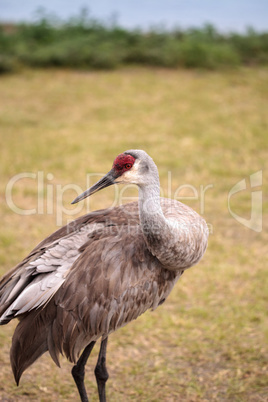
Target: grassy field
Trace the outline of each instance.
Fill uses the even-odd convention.
[[[170,197],[192,197],[182,200],[204,216],[208,223],[211,233],[207,252],[200,264],[185,273],[166,302],[153,313],[149,312],[111,336],[108,345],[108,368],[110,376],[107,391],[108,401],[268,401],[268,319],[267,226],[268,210],[267,205],[268,133],[268,69],[243,69],[226,72],[198,72],[151,69],[125,69],[117,72],[25,71],[18,75],[3,76],[0,81],[1,175],[0,189],[2,221],[0,232],[0,275],[4,273],[23,258],[36,244],[62,224],[86,211],[70,205],[76,194],[74,184],[86,190],[86,174],[107,173],[115,156],[126,149],[137,148],[146,150],[158,165],[163,195]],[[73,401],[79,398],[70,374],[71,366],[63,357],[61,369],[57,368],[47,354],[23,374],[20,387],[15,386],[9,362],[9,350],[16,322],[0,327],[0,401]],[[263,192],[263,232],[254,231],[238,223],[228,210],[228,195],[233,186],[245,178],[248,189],[233,195],[230,206],[233,212],[249,220],[251,200],[248,177],[259,170],[263,171],[263,186],[255,189]],[[94,373],[97,351],[97,347],[87,365],[86,384],[91,400],[98,401]],[[90,209],[109,207],[114,200],[114,190],[110,188],[94,195],[90,201]],[[118,202],[137,195],[136,189],[128,189],[123,193],[120,187]],[[12,187],[10,181],[15,176],[26,172],[28,177],[18,176]],[[25,210],[36,209],[38,213],[25,216]],[[9,205],[6,201],[6,188],[10,190]],[[59,201],[63,198],[63,211]]]

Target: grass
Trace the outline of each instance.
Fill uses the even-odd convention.
[[[185,273],[172,292],[166,303],[154,312],[147,313],[110,337],[108,349],[108,366],[110,377],[107,388],[108,400],[113,401],[139,400],[146,401],[265,401],[268,393],[268,327],[267,318],[268,286],[267,263],[267,183],[264,178],[267,171],[267,138],[268,120],[266,100],[268,93],[268,69],[243,69],[225,72],[172,71],[168,70],[129,68],[114,72],[40,71],[25,70],[21,75],[2,76],[0,83],[2,104],[0,114],[2,144],[1,151],[1,181],[0,185],[2,222],[0,234],[0,274],[4,273],[23,258],[36,244],[60,225],[85,212],[69,204],[76,195],[76,190],[64,186],[74,183],[83,190],[87,187],[86,174],[107,173],[115,156],[126,149],[139,148],[146,150],[158,164],[163,195],[191,197],[183,200],[206,218],[211,231],[208,250],[200,264]],[[9,363],[9,350],[15,322],[0,328],[0,393],[3,400],[14,401],[77,401],[77,392],[70,375],[71,365],[63,358],[60,371],[46,354],[22,376],[20,388],[15,386]],[[263,170],[263,186],[255,189],[263,191],[263,232],[255,232],[241,225],[229,214],[227,202],[230,189],[238,182],[259,170]],[[12,188],[13,203],[18,207],[25,210],[36,208],[45,213],[22,215],[14,212],[6,202],[5,193],[7,185],[14,176],[27,171],[36,177],[19,179]],[[232,211],[246,218],[250,218],[250,194],[249,190],[235,194],[231,203]],[[95,209],[110,206],[114,199],[114,190],[110,188],[92,197],[89,207]],[[87,366],[86,384],[93,401],[98,401],[93,371],[97,355],[97,347]],[[120,188],[118,202],[137,195],[137,190]],[[43,187],[37,188],[37,171],[44,175]],[[62,196],[65,213],[55,201]],[[43,204],[38,203],[38,194],[44,195]]]

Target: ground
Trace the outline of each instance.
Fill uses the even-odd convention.
[[[109,188],[91,197],[90,203],[71,207],[70,202],[109,169],[117,154],[131,148],[145,149],[158,165],[163,196],[179,199],[192,207],[207,220],[210,230],[209,246],[203,260],[184,274],[165,303],[154,312],[149,312],[111,336],[108,345],[108,369],[110,376],[107,387],[108,401],[119,401],[266,401],[268,397],[268,346],[267,201],[267,145],[268,115],[267,111],[268,69],[239,69],[234,71],[212,72],[132,68],[111,72],[39,71],[28,70],[16,75],[2,76],[0,82],[1,101],[0,118],[2,144],[1,149],[1,178],[0,189],[2,221],[0,232],[0,275],[4,273],[18,262],[42,239],[63,224],[90,209],[97,209],[128,201],[137,196],[136,188]],[[62,369],[57,368],[47,353],[23,374],[19,388],[15,385],[9,362],[9,349],[16,322],[0,327],[0,394],[3,401],[78,401],[78,395],[70,373],[72,365],[62,358]],[[91,400],[98,401],[94,373],[98,347],[97,346],[87,366],[86,384]],[[247,189],[231,194],[231,189],[245,178]],[[256,173],[257,185],[250,192],[250,176]],[[251,203],[258,219],[250,223]],[[247,226],[238,222],[239,216]]]

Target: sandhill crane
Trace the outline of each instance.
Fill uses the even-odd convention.
[[[63,354],[74,364],[72,373],[82,401],[88,401],[84,383],[84,371],[86,362],[97,340],[101,337],[101,346],[95,371],[100,402],[105,401],[105,384],[108,378],[106,366],[106,350],[108,337],[111,333],[135,319],[148,309],[155,309],[164,302],[184,270],[197,263],[203,255],[207,246],[208,229],[204,220],[189,207],[175,200],[160,198],[160,187],[157,166],[144,150],[129,150],[117,156],[110,171],[93,186],[75,199],[73,203],[80,201],[98,191],[115,183],[135,183],[139,190],[139,201],[109,209],[96,211],[80,217],[43,240],[24,260],[2,278],[0,285],[0,323],[5,324],[14,318],[19,318],[19,323],[14,332],[10,356],[15,379],[18,385],[22,373],[44,353],[48,350],[55,363],[59,366],[59,355]]]

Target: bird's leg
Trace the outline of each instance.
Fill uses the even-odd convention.
[[[88,402],[88,399],[84,383],[85,367],[86,364],[92,350],[96,342],[92,341],[84,350],[79,359],[77,363],[72,369],[72,375],[74,379],[78,389],[80,395],[81,401],[82,402]]]
[[[98,388],[99,398],[100,402],[106,402],[106,399],[105,384],[109,377],[108,370],[107,372],[106,365],[106,353],[107,347],[108,337],[103,340],[102,340],[98,358],[97,364],[95,368],[95,374],[97,382]]]

